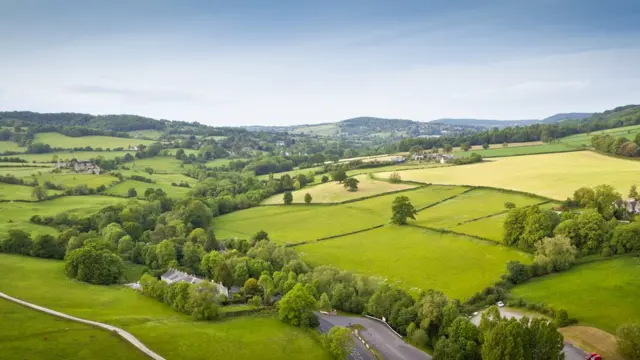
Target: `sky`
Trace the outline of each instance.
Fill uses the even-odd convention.
[[[370,116],[427,121],[442,118],[470,118],[511,120],[543,118],[561,112],[598,112],[622,105],[640,103],[640,0],[491,0],[483,1],[271,0],[253,1],[125,0],[98,1],[58,0],[0,0],[0,110],[26,110],[42,112],[79,112],[95,114],[133,114],[166,119],[192,121],[221,126],[258,125],[286,125],[331,122],[359,116]]]

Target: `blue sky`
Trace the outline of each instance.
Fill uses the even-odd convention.
[[[167,1],[161,0],[103,1],[0,0],[0,110],[67,111],[101,114],[130,113],[160,118],[203,122],[211,125],[290,124],[329,122],[357,116],[372,116],[429,120],[446,117],[467,117],[497,119],[519,119],[542,118],[558,112],[597,111],[640,101],[640,0],[593,1],[589,0],[485,1],[333,1]]]

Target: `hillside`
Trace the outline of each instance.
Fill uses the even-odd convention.
[[[571,120],[584,119],[592,115],[592,113],[582,113],[574,112],[572,113],[559,113],[540,120],[538,119],[516,120],[498,120],[476,119],[459,119],[449,118],[434,120],[430,123],[465,126],[482,127],[491,128],[495,127],[500,128],[518,126],[525,126],[542,123],[545,124],[552,124],[567,120]]]

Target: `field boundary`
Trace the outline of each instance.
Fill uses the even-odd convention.
[[[484,159],[490,159],[506,157],[528,156],[535,155],[554,154],[558,154],[570,152],[582,151],[587,149],[572,146],[565,143],[561,143],[566,146],[568,146],[566,150],[557,151],[543,152],[521,154],[501,155],[495,156],[487,155],[489,156],[482,155]],[[534,146],[523,146],[533,148]],[[519,147],[512,147],[515,148],[521,148]],[[536,145],[537,147],[541,145]]]
[[[505,214],[509,212],[509,209],[503,211],[476,218],[464,221],[454,226],[459,226],[465,224],[481,220],[497,216]],[[529,205],[519,208],[528,208],[534,206],[538,206],[547,204],[552,202],[554,201],[547,200],[546,201],[539,203]]]
[[[416,213],[438,205],[447,201],[455,198],[459,196],[474,190],[475,188],[471,187],[467,189],[466,189],[462,192],[458,194],[453,195],[444,199],[438,201],[434,203],[424,206],[420,208],[416,209]],[[454,185],[445,185],[448,186],[456,186]],[[438,185],[441,186],[443,185]]]
[[[359,233],[365,232],[384,227],[387,224],[380,224],[382,225],[377,225],[372,227],[353,231],[351,232],[334,235],[313,240],[311,240],[295,243],[284,244],[284,246],[288,247],[292,247],[318,242],[329,240],[336,238],[342,237]]]
[[[421,229],[439,233],[450,234],[467,237],[482,241],[487,242],[493,245],[502,246],[502,244],[493,240],[492,240],[475,235],[472,235],[458,232],[447,229],[434,228],[415,224],[406,224],[409,226]]]

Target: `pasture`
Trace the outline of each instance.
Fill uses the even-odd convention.
[[[95,148],[99,147],[103,149],[112,149],[121,147],[126,149],[130,146],[147,145],[154,143],[154,141],[131,138],[122,138],[106,136],[95,136],[71,137],[58,133],[50,132],[48,133],[37,133],[34,138],[33,143],[41,143],[50,145],[53,148],[61,148],[66,149],[91,146],[90,147]]]
[[[38,175],[51,172],[52,168],[48,166],[16,166],[14,167],[0,167],[0,175],[4,176],[8,175],[12,175],[19,178],[22,178],[34,175]]]
[[[41,234],[45,235],[45,234],[57,236],[58,232],[55,228],[47,226],[40,225],[29,223],[28,218],[23,220],[14,222],[4,222],[0,223],[0,237],[8,234],[9,230],[15,229],[22,230],[30,234],[32,238],[36,236]]]
[[[59,213],[65,212],[71,214],[83,215],[86,216],[106,206],[122,202],[127,200],[119,198],[95,195],[90,196],[66,196],[39,202],[31,202],[27,203],[21,202],[9,203],[5,202],[0,204],[0,211],[3,215],[1,220],[15,222],[28,221],[32,215],[49,216],[54,216]]]
[[[33,187],[28,186],[8,184],[4,183],[0,183],[0,200],[14,200],[33,201],[37,200],[32,197]],[[48,196],[55,195],[61,193],[61,191],[53,190],[47,190]]]
[[[289,171],[276,173],[273,174],[273,178],[277,179],[285,175],[290,175],[288,176],[294,177],[298,175],[298,174],[302,174],[306,176],[309,172],[324,171],[324,166],[319,166],[310,168],[302,169],[294,169]],[[257,175],[257,178],[261,180],[266,180],[269,178],[269,174]],[[314,181],[319,184],[322,175],[313,175],[318,178]],[[330,177],[328,173],[327,176]]]
[[[504,204],[507,202],[512,202],[518,207],[526,206],[536,204],[544,201],[544,199],[517,193],[506,192],[498,190],[478,188],[470,191],[432,207],[418,213],[415,223],[417,225],[435,228],[449,228],[482,217],[508,211]]]
[[[26,160],[30,162],[45,162],[68,161],[75,158],[76,160],[83,161],[87,161],[93,158],[102,157],[108,160],[118,157],[124,157],[125,154],[129,153],[133,156],[135,152],[129,151],[79,151],[75,152],[71,151],[63,151],[59,152],[56,152],[40,154],[20,154],[15,156]]]
[[[583,186],[596,186],[602,184],[609,184],[622,194],[627,194],[631,185],[639,183],[637,175],[640,170],[640,162],[609,157],[588,151],[578,151],[565,153],[522,156],[499,158],[475,164],[442,168],[403,171],[399,172],[403,180],[442,184],[488,186],[532,193],[559,200],[563,200],[572,195],[574,191]],[[379,177],[388,177],[390,173],[380,173]]]
[[[50,172],[31,176],[38,179],[41,184],[48,181],[58,185],[61,185],[67,188],[72,188],[79,185],[86,185],[90,188],[95,188],[101,185],[108,186],[118,181],[116,177],[106,174],[99,175],[82,173],[54,173]]]
[[[22,152],[26,151],[26,147],[20,147],[18,143],[10,141],[0,141],[0,153],[11,152]]]
[[[486,150],[481,148],[478,150],[471,150],[467,152],[457,152],[454,154],[458,157],[468,156],[472,153],[476,153],[481,155],[485,158],[527,155],[576,151],[582,148],[572,146],[561,142],[558,143],[542,143],[534,145],[509,146],[507,147],[493,147]]]
[[[383,176],[381,176],[377,173],[390,172],[397,172],[405,170],[421,169],[443,167],[452,166],[448,164],[433,163],[429,163],[409,162],[395,165],[391,165],[373,168],[357,169],[349,170],[346,172],[348,176],[352,176],[356,175],[373,173],[377,175],[375,176],[380,179],[388,179],[389,175],[388,173]]]
[[[128,133],[131,137],[138,138],[146,138],[156,140],[164,134],[162,131],[156,130],[137,130],[133,131],[129,131]]]
[[[189,167],[193,167],[193,165],[183,165],[182,161],[179,160],[174,157],[162,156],[159,156],[150,158],[137,159],[133,162],[125,164],[126,166],[133,170],[143,171],[147,168],[152,168],[154,172],[161,173],[184,173]]]
[[[141,168],[137,168],[136,170],[121,170],[119,169],[115,171],[121,173],[125,177],[130,177],[133,175],[143,176],[156,182],[155,186],[156,185],[162,183],[170,185],[172,182],[179,183],[183,180],[191,185],[197,184],[197,180],[186,176],[181,173],[155,173],[150,175]],[[154,185],[153,183],[148,185]]]
[[[243,317],[213,322],[194,322],[187,316],[174,311],[168,306],[124,286],[97,286],[70,280],[63,274],[64,262],[0,254],[0,272],[6,275],[0,279],[0,291],[21,299],[59,311],[83,318],[108,323],[122,328],[130,332],[150,348],[168,359],[186,359],[221,358],[233,360],[254,359],[259,352],[261,359],[273,360],[280,359],[297,359],[328,360],[329,356],[312,335],[302,329],[291,327],[270,316],[257,316]]]
[[[359,273],[380,277],[408,289],[416,287],[423,290],[434,289],[442,291],[451,298],[465,299],[499,279],[508,261],[517,260],[526,263],[530,262],[530,256],[521,252],[484,241],[476,240],[467,237],[441,233],[408,226],[386,226],[382,228],[340,238],[302,245],[295,248],[301,255],[304,260],[314,265],[332,265]]]
[[[381,162],[390,161],[397,158],[401,158],[409,155],[409,152],[402,152],[398,153],[392,154],[387,154],[368,156],[349,158],[340,159],[339,161],[340,163],[345,162],[349,162],[358,160],[364,162],[370,162],[379,161]]]
[[[239,211],[222,216],[214,218],[214,226],[216,230],[216,236],[221,239],[235,237],[248,238],[262,229],[270,234],[270,239],[280,243],[295,243],[348,233],[388,223],[391,216],[391,205],[393,201],[399,194],[389,194],[351,203],[338,205],[316,205],[262,206]],[[416,208],[420,208],[465,191],[465,187],[433,186],[428,186],[420,189],[406,191],[401,194],[409,197]]]
[[[305,194],[309,193],[313,198],[312,203],[334,203],[361,198],[384,193],[409,189],[417,186],[415,185],[397,183],[399,184],[393,184],[389,182],[372,179],[366,175],[361,175],[355,177],[359,182],[358,187],[358,191],[348,191],[344,188],[344,184],[332,181],[322,184],[307,187],[292,192],[294,203],[304,203]],[[283,204],[283,194],[278,194],[264,200],[262,204]]]
[[[105,330],[101,330],[91,326],[45,314],[0,298],[0,316],[4,326],[0,327],[0,349],[2,349],[2,357],[6,359],[114,359],[147,359],[147,357],[130,344],[119,337]]]
[[[589,146],[591,145],[591,140],[592,136],[596,135],[605,134],[616,137],[624,137],[632,141],[635,139],[636,135],[640,133],[640,125],[635,125],[631,126],[617,128],[597,131],[589,133],[578,134],[559,139],[561,142],[573,146],[580,146],[584,145]]]
[[[640,276],[640,257],[621,257],[596,262],[577,265],[567,271],[534,279],[513,288],[511,292],[513,296],[522,298],[529,302],[546,304],[558,309],[563,308],[567,310],[571,317],[576,317],[582,325],[594,326],[614,334],[618,326],[631,321],[640,321],[640,307],[637,302],[640,297],[640,285],[637,280]]]
[[[153,184],[132,180],[126,180],[118,184],[107,189],[105,192],[107,194],[126,197],[130,188],[135,188],[139,198],[143,198],[145,190],[149,188],[157,189],[158,188],[162,189],[169,197],[176,198],[181,198],[186,196],[191,189],[183,187],[178,187],[165,183],[157,183]]]

